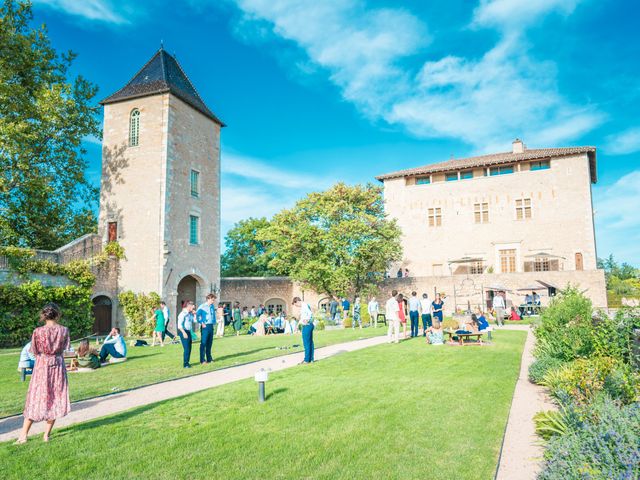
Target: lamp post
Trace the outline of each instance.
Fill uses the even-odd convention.
[[[261,369],[256,372],[254,377],[256,382],[258,382],[258,399],[261,403],[265,401],[265,384],[268,379],[268,371],[264,370],[265,369]]]

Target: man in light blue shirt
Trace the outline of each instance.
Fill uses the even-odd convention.
[[[214,303],[217,297],[212,293],[207,295],[205,303],[201,304],[198,308],[196,314],[196,318],[201,328],[200,360],[200,364],[211,363],[213,360],[211,352],[214,333],[214,327],[216,324],[216,309]]]
[[[100,362],[104,363],[110,354],[113,358],[125,358],[127,354],[127,348],[125,340],[120,334],[120,328],[114,327],[105,339],[100,352]]]
[[[177,322],[177,326],[183,349],[183,368],[191,368],[190,363],[190,358],[192,346],[192,338],[191,334],[193,327],[193,323],[195,320],[195,305],[193,301],[188,301],[179,315]]]

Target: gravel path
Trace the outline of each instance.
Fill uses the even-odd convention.
[[[123,392],[72,403],[72,412],[56,422],[55,429],[118,413],[123,411],[196,392],[243,379],[252,378],[259,369],[275,371],[283,370],[298,365],[303,359],[304,353],[300,352],[237,366],[225,368],[215,371],[151,385]],[[355,351],[387,342],[387,337],[384,335],[318,348],[315,352],[316,361],[342,353]],[[0,420],[0,441],[7,441],[17,439],[23,422],[22,414]],[[33,425],[29,436],[44,432],[45,423],[41,422]]]
[[[496,475],[496,480],[534,480],[541,468],[543,448],[540,444],[540,440],[535,433],[535,426],[532,418],[538,411],[555,409],[555,405],[548,398],[543,387],[531,383],[528,379],[528,367],[534,361],[533,350],[535,343],[535,338],[530,328],[523,325],[510,325],[501,328],[511,330],[526,330],[528,333],[523,352],[519,376],[512,401],[508,422],[503,441],[501,456]]]

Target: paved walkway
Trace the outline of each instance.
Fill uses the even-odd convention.
[[[540,439],[536,436],[533,417],[538,411],[556,409],[545,393],[545,389],[528,381],[528,367],[534,361],[533,350],[535,343],[535,338],[530,328],[523,325],[510,325],[502,328],[512,330],[527,330],[528,333],[523,352],[520,371],[512,402],[507,426],[504,438],[501,456],[495,480],[534,480],[541,468],[543,448],[540,444]]]
[[[119,393],[76,402],[72,403],[72,412],[56,422],[56,428],[67,426],[122,412],[134,408],[185,395],[243,379],[252,378],[259,369],[275,371],[283,370],[298,365],[303,359],[303,351],[234,367],[230,367],[206,373],[164,382]],[[316,349],[315,358],[319,360],[345,352],[350,352],[385,343],[387,339],[385,335],[323,347]],[[23,420],[22,415],[17,415],[0,420],[0,442],[18,439]],[[30,435],[34,435],[44,432],[45,422],[33,424]]]

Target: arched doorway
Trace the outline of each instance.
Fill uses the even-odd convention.
[[[99,295],[92,299],[93,305],[92,310],[94,321],[92,333],[100,335],[108,334],[111,330],[112,316],[112,302],[110,298],[103,295]]]
[[[286,303],[283,299],[279,298],[271,298],[265,302],[265,306],[269,314],[273,313],[278,314],[284,311],[286,312],[285,307]]]
[[[194,301],[197,305],[197,298],[198,280],[194,276],[188,275],[182,278],[178,284],[177,290],[177,294],[176,317],[178,313],[179,314],[182,308],[183,302],[190,301]]]

